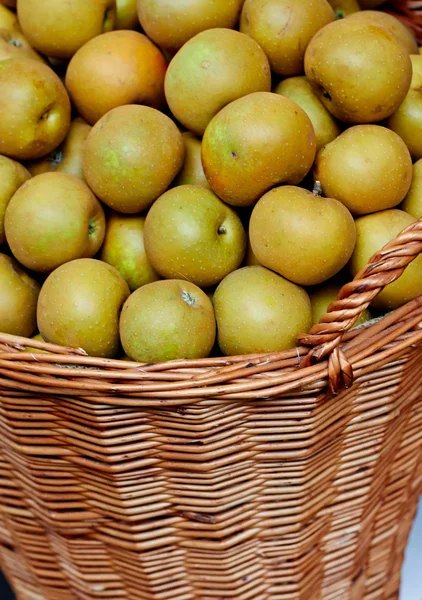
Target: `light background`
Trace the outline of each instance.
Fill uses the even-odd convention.
[[[412,531],[407,548],[405,561],[402,576],[402,582],[400,600],[422,600],[422,500],[421,500],[417,517],[414,523]]]

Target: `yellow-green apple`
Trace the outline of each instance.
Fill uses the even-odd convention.
[[[70,101],[62,82],[52,69],[43,63],[28,59],[16,58],[11,58],[0,62],[0,153],[16,159],[34,159],[46,155],[58,146],[64,140],[70,124]]]
[[[119,318],[122,306],[130,293],[127,284],[115,268],[99,260],[85,258],[72,261],[60,266],[48,276],[41,289],[37,310],[37,322],[40,333],[46,341],[55,344],[84,349],[89,355],[104,357],[113,357],[119,352]]]
[[[0,156],[0,245],[6,242],[4,230],[4,219],[7,206],[11,198],[20,186],[32,176],[20,163],[4,156]]]
[[[100,259],[116,268],[120,273],[128,284],[131,292],[146,284],[155,281],[160,278],[153,268],[146,254],[144,243],[144,232],[145,216],[141,215],[125,215],[117,213],[112,213],[107,219],[106,232],[104,242],[101,249]]]
[[[47,273],[67,262],[78,258],[94,256],[101,246],[105,231],[105,219],[102,207],[87,185],[76,177],[63,173],[50,172],[33,177],[19,188],[7,205],[5,219],[5,232],[7,241],[16,259],[30,270]]]
[[[183,165],[184,155],[184,145],[181,133],[172,120],[162,113],[150,107],[135,105],[117,107],[103,116],[92,129],[85,143],[83,162],[83,169],[86,180],[93,191],[103,202],[116,211],[129,214],[137,213],[146,210],[168,187]]]
[[[280,95],[268,92],[255,92],[232,102],[221,110],[211,121],[207,127],[202,142],[202,161],[206,177],[212,190],[224,201],[235,206],[246,206],[254,204],[269,188],[282,183],[299,184],[309,171],[315,158],[316,146],[315,133],[311,122],[304,110],[291,100]]]
[[[251,217],[249,229],[250,240],[253,252],[262,265],[275,271],[284,277],[300,285],[316,285],[331,278],[345,266],[351,257],[356,241],[356,230],[352,216],[345,206],[336,199],[319,197],[305,189],[293,186],[283,186],[272,189],[261,198],[255,206]]]
[[[247,266],[232,272],[218,286],[213,298],[213,303],[217,322],[219,347],[225,355],[234,355],[281,351],[294,347],[300,334],[308,331],[312,324],[312,316],[309,296],[303,289],[262,266]]]
[[[19,0],[17,8],[19,22],[25,35],[32,46],[40,52],[50,57],[62,59],[68,59],[83,45],[89,40],[104,32],[114,29],[116,18],[116,11],[115,0],[53,0]]]
[[[199,186],[184,185],[170,189],[157,200],[150,209],[146,218],[144,236],[147,255],[156,271],[167,279],[182,278],[202,287],[215,285],[241,264],[246,250],[246,235],[239,217],[235,211],[222,202],[212,191]]]
[[[27,274],[17,261],[10,257],[4,254],[0,254],[0,332],[25,337],[30,337],[36,330],[36,313],[37,301],[40,287],[38,283]]]
[[[211,301],[202,290],[190,282],[179,280],[167,280],[150,283],[133,292],[123,306],[120,321],[120,332],[123,349],[130,358],[139,362],[159,362],[184,358],[191,359],[207,357],[213,348],[216,332],[215,316]]]
[[[320,150],[315,161],[314,178],[321,183],[323,194],[341,201],[355,215],[366,214],[394,207],[400,203],[408,192],[412,177],[412,163],[410,154],[403,140],[393,131],[381,126],[364,124],[351,127],[347,129],[333,141]]]

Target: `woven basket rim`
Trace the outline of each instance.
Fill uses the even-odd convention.
[[[97,400],[102,393],[108,404],[132,405],[140,395],[144,404],[156,405],[162,403],[177,405],[207,397],[235,398],[242,397],[266,398],[279,393],[285,393],[312,385],[322,390],[328,385],[333,393],[350,386],[355,376],[371,364],[371,357],[378,362],[385,356],[404,354],[411,346],[422,343],[422,295],[383,317],[378,322],[350,331],[362,312],[385,286],[399,278],[408,264],[422,252],[422,218],[406,228],[394,239],[372,257],[365,268],[340,290],[337,301],[330,305],[327,312],[310,331],[299,338],[299,345],[290,351],[199,359],[187,359],[150,364],[89,357],[84,350],[63,347],[26,338],[0,333],[0,386],[28,390],[73,395],[95,392]],[[422,42],[422,0],[392,0],[386,4],[385,9],[411,25],[420,43]],[[130,394],[134,399],[116,399],[119,393]],[[41,352],[22,353],[28,346]]]

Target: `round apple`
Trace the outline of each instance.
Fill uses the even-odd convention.
[[[218,342],[223,354],[232,355],[274,352],[290,349],[296,345],[298,336],[308,331],[312,324],[311,307],[309,297],[303,289],[262,266],[246,266],[228,275],[217,287],[213,299],[218,331]]]
[[[135,361],[148,363],[187,358],[193,359],[207,357],[211,351],[215,341],[216,327],[214,312],[210,298],[199,288],[190,282],[179,280],[156,281],[140,288],[132,294],[124,304],[120,320],[120,332],[122,345],[126,354]]]
[[[180,186],[169,190],[156,201],[147,214],[144,235],[147,254],[154,268],[166,279],[182,278],[204,287],[215,285],[242,263],[246,247],[246,235],[239,217],[231,208],[226,205],[210,190],[197,186]]]
[[[166,74],[165,83],[165,92],[167,101],[172,112],[178,121],[195,134],[202,135],[211,119],[226,105],[236,99],[254,92],[264,91],[271,92],[271,72],[267,57],[258,43],[243,33],[227,29],[211,29],[200,33],[186,43],[171,61]]]
[[[159,277],[153,268],[146,254],[144,243],[144,231],[145,217],[140,215],[124,215],[116,213],[112,213],[107,220],[106,233],[100,256],[101,260],[113,266],[117,269],[128,284],[131,291],[135,290],[142,286],[157,280]]]
[[[116,29],[128,30],[129,29],[136,29],[139,27],[139,23],[137,11],[137,0],[116,0]]]
[[[83,45],[89,40],[106,31],[110,31],[114,28],[116,20],[116,13],[115,0],[53,0],[19,0],[17,8],[19,21],[24,33],[33,47],[47,56],[62,59],[69,59]]]
[[[410,187],[412,175],[412,163],[410,154],[404,142],[397,134],[386,128],[376,125],[357,125],[349,128],[319,152],[316,159],[314,170],[314,179],[320,182],[324,195],[338,199],[355,215],[366,214],[394,207],[402,201]]]
[[[354,249],[356,240],[356,231],[352,216],[342,203],[335,199],[316,196],[307,190],[292,186],[285,186],[272,189],[258,201],[252,213],[249,232],[252,249],[261,264],[275,271],[284,277],[300,285],[315,285],[327,280],[336,274],[347,264]]]
[[[190,132],[184,132],[182,135],[185,148],[185,156],[182,168],[172,184],[175,185],[199,185],[206,188],[210,188],[203,170],[201,158],[201,141],[195,135]]]
[[[11,198],[20,186],[31,177],[31,174],[19,163],[4,156],[0,156],[0,245],[5,243],[6,239],[4,229],[4,221],[6,208]]]
[[[70,104],[68,95],[61,81],[51,68],[42,63],[27,59],[11,58],[0,62],[0,153],[16,159],[35,159],[47,154],[58,146],[63,140],[68,130],[70,123]]]
[[[305,54],[305,72],[307,77],[317,90],[322,102],[335,117],[350,123],[368,123],[380,121],[390,116],[398,108],[408,92],[412,74],[412,66],[407,49],[397,37],[381,26],[369,21],[361,21],[348,17],[329,24],[322,28],[311,40]]]
[[[15,260],[4,254],[0,254],[0,332],[25,337],[30,337],[36,330],[36,310],[38,297],[40,288],[39,284],[28,275]]]
[[[98,121],[91,131],[86,141],[83,160],[84,174],[89,185],[99,199],[116,211],[131,214],[144,211],[166,190],[183,165],[184,155],[184,145],[181,133],[171,119],[162,113],[152,108],[136,105],[128,105],[113,109]]]
[[[151,40],[161,47],[173,51],[179,49],[190,39],[202,31],[217,28],[225,28],[232,29],[236,24],[243,1],[244,0],[195,0],[170,2],[166,0],[143,0],[138,2],[138,17],[143,29]]]
[[[410,56],[412,64],[413,70],[412,80],[409,91],[403,102],[395,113],[389,118],[387,123],[388,127],[398,134],[407,146],[413,158],[416,160],[422,159],[422,55],[417,54]]]
[[[335,14],[327,0],[271,0],[249,0],[243,5],[241,24],[241,31],[248,34],[262,47],[269,59],[272,71],[280,75],[289,76],[303,73],[304,54],[307,46],[315,34],[323,27],[335,20]]]
[[[412,182],[409,191],[404,200],[401,206],[402,209],[416,219],[420,219],[422,216],[422,158],[413,165],[413,171]]]
[[[89,355],[103,357],[114,357],[119,350],[119,317],[122,305],[130,294],[128,286],[117,270],[112,266],[98,260],[88,258],[71,261],[57,268],[46,280],[40,292],[37,311],[37,322],[40,333],[47,342],[65,346],[84,349]]]
[[[83,151],[86,139],[92,127],[86,123],[82,118],[78,117],[71,122],[69,130],[65,139],[61,146],[54,150],[47,156],[32,162],[28,164],[28,169],[32,175],[36,175],[51,171],[66,173],[84,180],[82,165]]]
[[[319,323],[321,317],[327,313],[329,306],[337,300],[341,287],[342,286],[327,282],[320,286],[310,292],[310,299],[311,303],[313,324]],[[353,327],[361,326],[371,319],[371,314],[368,309],[365,308]]]
[[[296,103],[280,95],[268,92],[257,92],[235,100],[221,110],[210,122],[205,132],[202,143],[202,160],[205,174],[212,190],[224,201],[235,206],[248,206],[254,204],[262,194],[275,185],[282,183],[299,184],[309,171],[315,158],[316,144],[314,129],[308,116]]]
[[[135,31],[123,30],[104,34],[91,40],[76,53],[70,62],[66,72],[66,85],[73,103],[82,117],[92,125],[114,107],[131,104],[142,104],[156,108],[161,108],[164,102],[164,79],[167,65],[162,53],[145,35]]]
[[[418,47],[415,37],[409,28],[405,26],[402,21],[390,14],[383,11],[371,10],[363,10],[353,13],[352,19],[363,22],[368,20],[385,28],[397,38],[405,47],[410,55],[418,53]]]
[[[310,119],[314,129],[316,137],[316,148],[317,152],[324,146],[335,139],[340,133],[340,129],[336,121],[318,97],[314,89],[305,76],[298,76],[285,79],[275,88],[274,92],[288,98],[296,103],[303,109]]]
[[[361,217],[356,220],[357,238],[356,246],[350,262],[350,268],[353,276],[363,269],[374,254],[382,249],[384,245],[395,238],[403,229],[415,221],[412,216],[401,210],[391,209]],[[422,255],[419,255],[413,262],[409,264],[399,279],[385,287],[371,303],[375,307],[389,310],[397,308],[422,294]]]
[[[5,218],[5,232],[7,241],[14,255],[20,263],[32,270],[47,273],[67,262],[78,258],[94,256],[103,242],[105,229],[105,219],[102,207],[86,184],[69,174],[51,172],[36,176],[21,186],[8,203]]]

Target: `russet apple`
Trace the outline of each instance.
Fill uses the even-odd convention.
[[[316,137],[316,146],[317,152],[324,146],[337,137],[340,133],[340,129],[337,122],[318,97],[313,87],[305,76],[298,76],[285,79],[276,86],[275,93],[285,96],[296,103],[306,112],[312,123]]]
[[[172,112],[176,119],[192,132],[201,136],[209,122],[223,107],[232,101],[253,92],[265,91],[271,92],[271,73],[267,57],[261,47],[250,37],[237,31],[219,28],[201,32],[186,43],[171,61],[166,74],[165,83],[165,92],[167,101]]]
[[[312,324],[312,316],[309,296],[305,290],[262,266],[247,266],[230,273],[219,285],[214,293],[213,302],[217,322],[219,347],[225,355],[234,355],[283,351],[295,346],[299,335],[308,331]]]
[[[388,127],[397,133],[406,144],[414,160],[419,160],[422,156],[422,55],[416,54],[410,56],[413,72],[410,88],[403,102],[394,114],[389,118],[387,123]]]
[[[67,174],[50,172],[33,177],[20,187],[8,203],[5,216],[5,229],[6,239],[15,257],[27,268],[44,273],[49,273],[60,265],[77,258],[94,256],[101,246],[105,231],[105,219],[102,207],[86,184],[75,177]]]
[[[349,127],[340,136],[320,150],[315,161],[314,172],[315,180],[320,182],[324,194],[341,201],[356,216],[391,208],[399,204],[408,192],[412,176],[412,163],[410,154],[403,140],[394,132],[384,127],[366,124]]]
[[[182,166],[184,158],[184,146],[181,133],[173,121],[164,114],[152,108],[138,105],[127,105],[113,109],[101,118],[92,129],[85,143],[83,162],[84,175],[89,185],[99,199],[116,211],[128,214],[132,214],[144,211],[166,190]]]
[[[102,33],[114,29],[116,18],[116,11],[115,0],[53,0],[19,0],[17,8],[19,21],[23,31],[29,42],[36,50],[50,57],[65,59],[72,57],[75,52],[89,40]]]
[[[327,282],[311,290],[309,294],[311,303],[313,324],[319,323],[322,316],[326,314],[330,305],[336,301],[340,291],[341,286],[334,283]],[[371,319],[371,312],[365,308],[353,327],[361,326]]]
[[[201,140],[190,132],[183,132],[182,135],[185,148],[185,156],[183,165],[177,176],[173,182],[173,185],[199,185],[206,188],[210,188],[204,173],[201,158]]]
[[[28,58],[42,62],[46,61],[31,47],[28,41],[23,34],[17,20],[16,14],[1,4],[0,5],[0,61],[9,58],[17,57]]]
[[[77,117],[71,123],[65,139],[61,145],[47,156],[32,162],[27,165],[28,169],[32,175],[38,175],[50,171],[61,172],[69,174],[84,180],[83,170],[82,166],[84,145],[91,128],[81,117]]]
[[[212,303],[205,293],[195,285],[187,281],[177,280],[166,280],[148,284],[135,291],[124,304],[120,319],[120,332],[123,349],[128,356],[135,361],[148,363],[187,358],[193,359],[207,357],[213,348],[216,332],[215,318]]]
[[[212,191],[199,186],[184,185],[170,189],[157,200],[150,209],[146,218],[144,234],[147,255],[156,271],[166,278],[182,278],[202,287],[209,287],[219,282],[230,272],[236,269],[242,262],[246,247],[246,235],[241,222],[235,211],[222,202]]]
[[[235,206],[251,206],[270,188],[281,183],[299,184],[309,171],[315,158],[316,144],[315,132],[308,116],[295,102],[283,96],[268,92],[257,92],[235,100],[223,108],[211,121],[205,131],[202,143],[202,161],[205,174],[211,188],[223,201]]]
[[[145,216],[141,215],[125,215],[116,213],[112,213],[107,219],[106,232],[104,242],[101,249],[100,259],[116,268],[128,284],[131,291],[135,290],[142,286],[155,281],[160,278],[152,266],[146,254],[144,242],[144,232]]]
[[[356,246],[350,262],[350,269],[353,277],[366,266],[370,258],[392,240],[406,227],[415,221],[414,217],[401,210],[391,209],[360,217],[356,220],[357,238]],[[422,255],[419,255],[413,262],[409,264],[399,279],[385,287],[371,303],[375,307],[389,310],[397,308],[422,294]]]
[[[19,163],[11,159],[4,156],[0,156],[0,245],[5,243],[6,240],[4,230],[4,219],[7,206],[11,198],[20,186],[31,177],[31,175],[26,168]]]
[[[37,301],[40,288],[39,284],[24,271],[17,261],[10,257],[4,254],[0,254],[0,332],[25,337],[30,337],[36,330],[36,313]]]
[[[412,182],[409,191],[400,207],[403,210],[412,216],[416,219],[420,219],[422,216],[422,159],[419,159],[413,166]]]
[[[309,286],[318,284],[331,278],[347,264],[354,249],[356,240],[356,230],[352,216],[345,206],[336,199],[317,196],[305,189],[293,186],[282,186],[271,190],[262,197],[255,206],[251,217],[249,231],[252,250],[262,265],[269,268],[297,284]]]
[[[86,258],[72,261],[62,265],[49,275],[42,287],[38,301],[37,314],[37,322],[40,333],[46,341],[54,344],[84,349],[89,355],[103,357],[115,357],[119,350],[119,319],[121,308],[130,293],[128,286],[117,270],[113,267],[99,260]]]
[[[166,0],[138,0],[138,16],[142,27],[150,39],[164,49],[173,51],[182,47],[186,42],[197,34],[205,30],[217,28],[225,28],[232,29],[236,24],[243,0],[187,0],[170,2]]]
[[[408,92],[412,74],[412,66],[407,49],[397,37],[381,26],[368,20],[359,21],[350,16],[327,25],[318,31],[307,47],[305,55],[305,72],[308,79],[315,87],[321,100],[326,107],[336,118],[349,123],[365,123],[378,122],[390,116],[398,108]]]
[[[371,10],[362,10],[364,11],[354,12],[351,18],[358,21],[363,22],[368,20],[383,27],[393,34],[406,47],[409,54],[416,54],[418,50],[416,39],[411,30],[404,25],[402,21],[390,14],[383,11]]]
[[[107,33],[96,37],[88,42],[74,55],[67,69],[65,82],[73,103],[81,116],[92,125],[114,107],[131,104],[142,104],[156,108],[162,108],[164,100],[164,80],[167,64],[160,50],[144,35],[135,31],[121,30]]]
[[[137,11],[137,0],[116,0],[116,24],[115,28],[120,30],[137,29],[139,26],[139,21]]]
[[[19,160],[24,159],[36,159],[49,153],[61,143],[66,135],[70,124],[70,101],[62,82],[52,69],[45,64],[24,58],[11,58],[0,62],[0,153]]]
[[[264,0],[248,0],[243,6],[240,30],[249,35],[262,47],[269,60],[273,72],[285,76],[297,75],[303,73],[303,63],[306,48],[313,36],[323,27],[335,19],[335,14],[327,0]]]

